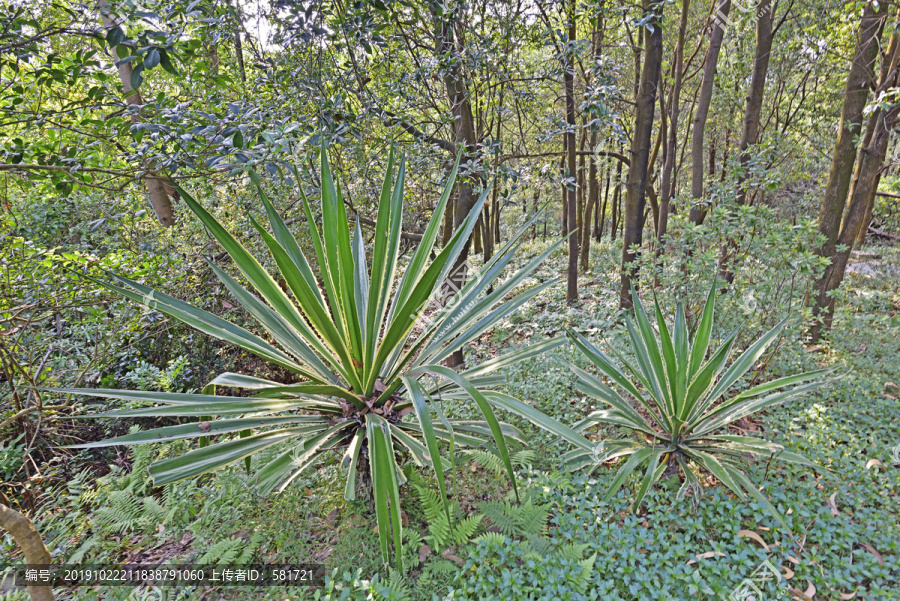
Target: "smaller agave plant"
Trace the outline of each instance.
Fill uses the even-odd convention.
[[[685,485],[699,490],[700,471],[708,472],[742,500],[748,495],[762,504],[783,525],[784,519],[746,475],[739,462],[748,455],[805,465],[817,469],[823,468],[780,445],[755,437],[729,434],[728,426],[743,418],[809,392],[828,382],[821,378],[831,370],[818,370],[773,380],[729,396],[730,389],[750,371],[786,325],[787,318],[765,334],[729,365],[729,360],[739,329],[734,330],[707,358],[715,314],[716,286],[714,282],[695,332],[689,333],[682,304],[678,304],[671,331],[656,300],[655,305],[655,331],[636,292],[632,290],[635,320],[625,319],[635,363],[617,354],[618,364],[574,330],[569,337],[612,386],[576,366],[571,367],[578,377],[576,389],[610,407],[593,413],[573,428],[580,432],[597,423],[632,429],[634,438],[600,441],[589,454],[578,448],[569,453],[566,460],[573,469],[624,458],[604,497],[608,501],[638,468],[644,470],[632,509],[639,507],[649,489],[666,473],[682,473]]]
[[[97,282],[126,297],[248,351],[292,374],[286,383],[235,373],[221,373],[199,394],[102,389],[63,389],[59,392],[144,402],[154,406],[110,411],[95,417],[134,417],[179,418],[181,423],[75,447],[157,443],[181,439],[198,439],[198,449],[150,464],[149,471],[156,486],[191,477],[243,460],[250,466],[250,456],[273,448],[275,454],[262,456],[253,481],[260,491],[284,490],[294,478],[339,451],[347,474],[345,498],[356,499],[358,472],[363,475],[375,509],[382,552],[387,563],[391,538],[398,565],[402,559],[402,526],[399,487],[405,479],[400,467],[403,457],[433,469],[450,523],[445,471],[456,464],[441,457],[441,444],[466,446],[495,445],[516,490],[508,444],[524,442],[519,430],[496,419],[495,407],[516,414],[586,449],[589,442],[569,428],[516,399],[491,389],[503,380],[496,371],[565,343],[564,337],[542,341],[457,373],[440,363],[455,350],[472,341],[554,282],[515,291],[559,244],[527,262],[503,281],[498,281],[520,245],[527,224],[457,291],[454,302],[440,304],[425,319],[423,309],[441,290],[466,245],[488,193],[484,193],[444,248],[434,246],[459,164],[455,166],[415,252],[402,274],[399,263],[405,172],[402,158],[393,183],[394,158],[391,150],[381,194],[370,259],[358,220],[352,235],[339,186],[335,183],[323,148],[321,167],[321,227],[305,194],[301,196],[316,262],[315,270],[273,205],[258,187],[270,228],[252,222],[271,255],[269,270],[188,193],[179,189],[182,198],[232,259],[245,284],[210,260],[210,268],[259,327],[262,336],[136,281],[112,274],[112,282]],[[484,420],[448,419],[435,398],[474,403]],[[247,394],[216,395],[216,387],[242,390]]]

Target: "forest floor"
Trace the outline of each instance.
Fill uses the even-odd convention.
[[[58,590],[58,599],[88,600],[285,599],[599,599],[628,601],[742,599],[863,600],[900,600],[900,255],[900,246],[877,246],[857,255],[840,295],[834,327],[828,338],[812,348],[786,343],[768,365],[770,378],[824,365],[835,366],[843,377],[814,393],[738,425],[742,430],[771,439],[827,468],[821,472],[775,462],[747,463],[748,474],[786,518],[786,529],[755,503],[739,500],[716,482],[705,481],[701,490],[683,491],[678,485],[651,490],[641,510],[629,511],[634,486],[627,486],[609,501],[601,500],[615,470],[602,465],[591,473],[565,473],[559,459],[566,448],[551,436],[511,419],[528,436],[529,444],[516,454],[520,488],[536,510],[536,525],[508,525],[507,532],[460,538],[442,557],[433,551],[434,526],[420,507],[428,504],[416,487],[429,488],[430,474],[412,469],[402,495],[407,512],[405,572],[383,571],[373,515],[361,501],[346,502],[336,461],[298,480],[284,493],[267,499],[256,495],[241,468],[225,468],[208,477],[152,491],[140,467],[167,450],[145,446],[141,456],[119,454],[104,479],[82,471],[51,496],[37,526],[69,561],[158,561],[212,565],[218,562],[321,563],[328,577],[322,587],[132,589],[112,587]],[[469,349],[470,362],[571,326],[611,345],[616,341],[616,291],[603,258],[616,252],[604,247],[585,281],[594,282],[574,307],[565,306],[563,283],[555,286]],[[574,389],[568,363],[578,359],[565,347],[507,371],[507,391],[568,424],[593,409]],[[498,526],[504,517],[496,512],[511,490],[488,454],[461,456],[458,502],[461,514]],[[457,418],[475,413],[461,402],[449,409]],[[3,601],[24,601],[24,591],[0,595]],[[548,278],[563,267],[561,256],[544,273]]]

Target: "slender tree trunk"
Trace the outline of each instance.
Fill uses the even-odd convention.
[[[663,243],[667,230],[671,199],[674,193],[673,178],[676,157],[679,111],[682,85],[683,55],[687,23],[689,16],[690,0],[682,0],[682,10],[677,42],[674,55],[673,70],[673,84],[670,105],[669,125],[670,129],[667,138],[667,145],[660,186],[660,212],[657,231],[658,247],[657,253],[661,255],[664,251]]]
[[[696,224],[702,224],[706,215],[706,209],[699,205],[704,195],[704,179],[703,150],[706,125],[712,98],[718,59],[725,31],[725,26],[722,20],[726,21],[731,8],[731,0],[714,0],[718,7],[713,19],[710,23],[710,42],[705,59],[702,78],[693,125],[691,144],[691,158],[692,170],[691,193],[694,203],[689,214],[690,221]]]
[[[481,254],[483,250],[482,241],[483,233],[485,229],[484,220],[485,213],[490,210],[490,207],[486,205],[483,210],[482,214],[479,218],[474,229],[472,234],[473,240],[473,249],[476,254]]]
[[[762,0],[759,6],[756,24],[756,34],[757,40],[754,66],[746,102],[745,116],[739,150],[740,163],[743,169],[739,173],[737,202],[742,205],[746,203],[747,193],[746,186],[750,157],[749,148],[758,143],[760,126],[760,119],[774,34],[773,30],[774,14],[774,8],[771,0]]]
[[[826,239],[818,252],[820,256],[830,258],[833,262],[857,154],[857,141],[861,132],[863,112],[868,100],[878,48],[878,37],[884,21],[883,7],[870,0],[865,5],[858,32],[856,48],[847,79],[839,129],[831,168],[820,208],[819,229]],[[835,265],[831,264],[815,284],[811,300],[814,320],[807,332],[811,341],[817,341],[822,333],[823,321],[829,305],[828,292]]]
[[[607,166],[605,170],[606,173],[605,178],[603,203],[599,215],[599,226],[597,234],[597,241],[601,243],[604,228],[610,189],[611,173],[611,169]],[[621,165],[620,161],[618,165]]]
[[[739,145],[739,160],[742,168],[739,172],[737,184],[737,204],[742,205],[747,204],[747,183],[750,159],[749,148],[759,142],[760,119],[773,40],[774,7],[771,0],[762,0],[758,7],[756,26],[756,52],[747,99],[741,139]],[[730,267],[738,247],[738,241],[732,238],[722,247],[718,267],[721,280],[730,285],[734,279],[734,273]]]
[[[567,207],[567,229],[569,249],[567,276],[567,303],[572,304],[578,297],[578,247],[577,224],[576,192],[574,184],[576,183],[575,120],[574,79],[574,61],[570,50],[566,52],[564,72],[566,115],[568,130],[566,136],[568,172],[568,177],[573,179],[568,190]],[[569,46],[572,47],[576,38],[576,25],[575,18],[576,0],[570,0],[568,20],[568,34]]]
[[[560,160],[560,173],[563,179],[561,187],[562,220],[560,226],[560,235],[565,236],[568,230],[568,190],[565,182],[566,174],[566,162],[568,154],[568,135],[563,135],[563,151],[564,155]]]
[[[452,237],[454,226],[455,207],[457,203],[456,198],[451,198],[448,202],[445,210],[442,231],[442,247],[446,247],[449,243]]]
[[[464,149],[465,155],[460,170],[464,172],[468,170],[469,158],[475,153],[477,144],[473,114],[466,81],[457,61],[450,61],[448,65],[443,65],[443,79],[450,107],[451,115],[456,126],[454,130],[454,140],[457,146]],[[453,230],[457,230],[469,214],[477,201],[473,186],[475,174],[469,173],[457,179],[457,198],[454,214]],[[435,49],[439,63],[447,63],[447,57],[453,57],[457,54],[452,23],[443,15],[434,14],[436,37]],[[451,273],[454,283],[448,290],[450,299],[455,294],[454,287],[462,286],[467,276],[467,264],[471,243],[471,236],[456,261]],[[464,364],[463,350],[459,349],[446,360],[447,366],[456,367]]]
[[[148,173],[143,177],[147,189],[149,202],[160,223],[165,227],[169,227],[175,224],[175,214],[170,195],[175,195],[174,189],[170,190],[164,180],[155,175],[151,165]],[[131,82],[133,69],[130,63],[121,63],[117,68],[125,97],[126,104],[132,107],[131,120],[137,124],[140,120],[140,109],[144,103],[143,99],[139,91],[134,89]],[[100,0],[98,6],[104,28],[111,28],[119,24],[117,18],[112,14],[109,0]],[[110,50],[113,61],[118,61],[117,47],[112,47]]]
[[[623,240],[620,299],[620,308],[631,308],[632,304],[630,290],[637,277],[633,264],[636,258],[635,248],[641,245],[651,143],[658,82],[660,81],[660,73],[662,54],[662,2],[653,3],[649,0],[644,0],[644,13],[651,15],[650,24],[654,30],[644,35],[646,43],[640,88],[635,109],[635,125],[630,156],[631,162],[626,183],[626,193]]]
[[[23,552],[26,564],[32,566],[50,566],[52,558],[30,518],[12,509],[5,504],[8,500],[0,493],[3,498],[0,501],[0,527],[8,532]],[[51,586],[29,585],[27,588],[32,601],[54,601],[54,595]]]
[[[613,198],[611,220],[611,228],[610,237],[611,241],[616,241],[620,211],[621,183],[622,162],[619,161],[617,167]]]
[[[585,208],[584,225],[581,235],[581,268],[583,272],[589,270],[590,258],[591,234],[591,224],[594,208],[598,204],[599,188],[597,176],[597,167],[595,158],[591,156],[588,169],[588,199]],[[591,149],[597,144],[597,132],[595,129],[591,135]]]
[[[246,83],[246,73],[244,59],[243,46],[241,36],[241,31],[243,27],[242,22],[242,14],[239,4],[236,8],[229,0],[229,5],[234,12],[234,15],[237,22],[234,32],[234,45],[239,74],[242,82]]]

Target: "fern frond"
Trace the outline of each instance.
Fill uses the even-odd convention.
[[[510,536],[517,536],[538,535],[543,533],[548,517],[548,511],[546,507],[541,505],[534,505],[530,499],[521,505],[515,505],[507,501],[487,501],[477,505],[491,523],[505,535]]]
[[[501,458],[497,455],[489,451],[482,449],[470,449],[461,452],[467,457],[474,461],[480,466],[497,477],[503,477],[507,471]]]
[[[383,601],[412,601],[412,594],[408,584],[402,574],[398,571],[391,568],[389,572],[389,578],[383,583],[377,581],[373,583],[377,598]]]

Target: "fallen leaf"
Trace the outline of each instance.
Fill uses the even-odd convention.
[[[227,301],[223,300],[222,303],[222,307],[225,309],[232,309],[233,307],[233,305]]]
[[[838,516],[840,513],[836,505],[836,497],[837,493],[835,492],[828,498],[827,503],[830,509],[832,516]]]
[[[465,562],[457,556],[452,553],[450,548],[441,553],[443,558],[454,562],[461,566],[465,566]]]
[[[329,547],[321,550],[313,554],[316,561],[316,563],[322,563],[326,559],[332,555],[333,549]]]
[[[866,463],[865,467],[867,470],[874,466],[880,466],[884,464],[879,460],[877,459],[871,459]]]
[[[725,556],[724,552],[716,551],[710,551],[695,555],[695,559],[688,560],[687,565],[692,565],[701,559],[707,559],[712,558],[718,556]]]
[[[841,593],[840,598],[844,601],[849,601],[849,600],[854,598],[856,595],[859,589],[855,589],[852,593]]]
[[[769,547],[761,536],[755,532],[748,530],[740,530],[737,534],[738,537],[750,538],[759,543],[764,549],[768,550]]]
[[[808,587],[804,593],[804,595],[811,599],[813,598],[817,591],[816,587],[815,587],[811,581],[807,579]]]
[[[795,572],[789,568],[785,566],[784,567],[785,572],[783,575],[784,578],[788,580],[792,578],[795,574]]]
[[[427,544],[422,544],[419,549],[418,554],[419,560],[419,564],[424,563],[427,558],[432,552],[430,548]]]
[[[861,545],[874,555],[880,565],[884,565],[883,559],[880,553],[872,546],[863,542]]]
[[[800,565],[801,562],[795,557],[788,555],[787,557],[786,555],[786,560],[796,565]]]

